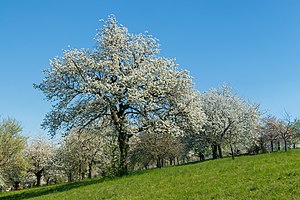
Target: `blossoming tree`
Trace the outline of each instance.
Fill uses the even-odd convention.
[[[222,145],[227,145],[230,147],[232,156],[234,159],[234,147],[238,145],[251,145],[255,140],[258,136],[257,127],[259,120],[260,113],[258,109],[258,105],[253,104],[243,100],[235,94],[232,93],[232,89],[228,86],[224,84],[221,88],[209,90],[206,94],[205,92],[202,97],[203,101],[203,109],[207,117],[207,122],[204,127],[204,136],[212,146],[213,156],[215,159],[219,152],[219,157],[223,157],[222,149]]]
[[[129,139],[136,133],[147,130],[153,120],[169,120],[173,123],[196,120],[190,124],[202,126],[205,118],[200,106],[195,106],[195,110],[190,107],[196,103],[190,98],[194,96],[194,89],[191,77],[186,71],[179,71],[173,59],[159,57],[159,41],[148,34],[130,34],[124,26],[118,23],[114,16],[110,16],[96,36],[97,44],[93,51],[86,49],[71,49],[63,52],[63,56],[54,58],[50,63],[50,68],[44,71],[46,77],[41,83],[34,86],[45,94],[46,99],[54,102],[52,110],[47,114],[43,123],[43,128],[48,128],[51,134],[55,135],[58,130],[70,130],[75,127],[84,128],[91,124],[99,124],[104,120],[109,120],[115,128],[118,139],[119,153],[119,176],[127,173],[127,156],[129,148]]]
[[[30,172],[34,174],[36,178],[36,186],[40,186],[43,175],[47,170],[51,164],[52,159],[55,154],[55,149],[53,145],[47,141],[41,139],[37,139],[32,142],[27,148],[25,152],[25,155],[28,160],[29,164],[29,167],[28,172]]]

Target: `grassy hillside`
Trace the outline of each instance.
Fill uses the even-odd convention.
[[[294,150],[287,152],[283,152],[253,156],[238,157],[235,161],[228,158],[208,161],[200,163],[149,170],[138,173],[125,177],[108,180],[96,179],[47,187],[36,188],[32,189],[8,193],[0,194],[0,200],[7,199],[39,199],[44,200],[53,199],[57,200],[62,199],[162,199],[300,199],[300,150]]]

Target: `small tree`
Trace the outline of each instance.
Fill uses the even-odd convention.
[[[278,120],[275,116],[269,116],[267,117],[262,119],[261,122],[262,122],[260,126],[260,130],[261,136],[266,142],[270,143],[271,152],[275,151],[274,150],[274,141],[278,140],[279,138]]]
[[[176,126],[167,122],[157,121],[153,121],[152,127],[145,132],[138,136],[138,138],[134,148],[132,152],[132,158],[143,164],[146,169],[150,163],[156,162],[156,166],[159,168],[163,167],[166,160],[170,161],[170,164],[174,163],[175,157],[179,157],[182,149],[182,145],[179,140],[175,135],[181,132]]]
[[[20,133],[22,130],[20,123],[14,119],[10,118],[6,118],[8,119],[3,119],[0,123],[0,172],[3,183],[14,184],[15,188],[17,187],[25,175],[27,167],[27,163],[23,156],[23,152],[26,146],[27,142],[26,138],[20,135]]]
[[[210,144],[208,142],[207,138],[206,138],[204,133],[200,132],[201,133],[195,133],[187,134],[182,137],[181,136],[181,141],[184,147],[184,155],[188,155],[191,151],[197,156],[198,156],[200,161],[204,161],[206,156],[209,155],[209,148]]]
[[[294,124],[294,133],[291,139],[291,143],[292,143],[294,150],[296,147],[296,145],[300,143],[300,121],[297,119],[296,119],[293,124]]]
[[[284,149],[286,152],[288,148],[288,144],[292,139],[294,135],[296,130],[295,129],[295,121],[292,121],[291,116],[289,113],[285,112],[285,115],[284,120],[279,120],[277,124],[277,126],[279,133],[279,137],[284,143]]]
[[[45,172],[48,168],[52,161],[55,154],[55,151],[54,146],[47,141],[40,139],[36,139],[38,140],[33,140],[31,144],[27,147],[25,154],[26,157],[29,163],[29,169],[28,171],[32,173],[36,176],[36,186],[40,186],[41,184],[42,177]]]
[[[90,127],[90,128],[80,131],[78,129],[74,129],[69,135],[65,137],[63,142],[58,151],[58,156],[57,165],[68,177],[69,183],[75,179],[84,179],[88,174],[88,178],[92,178],[92,175],[95,168],[97,168],[103,172],[105,167],[111,162],[112,156],[109,151],[110,148],[109,141],[113,140],[112,135],[113,130],[108,127],[102,128]],[[96,172],[93,173],[96,174]]]

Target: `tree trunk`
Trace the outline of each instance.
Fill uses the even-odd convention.
[[[17,190],[20,184],[20,181],[14,181],[14,189]]]
[[[47,187],[50,183],[50,177],[48,177],[46,181],[46,182]]]
[[[157,166],[156,164],[157,168],[161,168],[162,166],[161,158],[160,160],[158,157],[157,162]]]
[[[202,154],[202,161],[205,161],[206,159],[204,154]]]
[[[218,147],[219,157],[222,158],[223,158],[223,155],[221,145],[220,143],[217,147]]]
[[[88,178],[91,179],[92,177],[92,163],[89,163],[88,174]]]
[[[121,176],[128,174],[128,170],[127,157],[129,149],[129,143],[128,145],[129,139],[128,134],[127,134],[124,132],[120,132],[118,138],[119,147],[120,153],[120,157],[119,170],[118,175]]]
[[[273,152],[274,148],[273,144],[273,140],[271,140],[271,152]]]
[[[287,149],[287,140],[284,140],[284,143],[285,147],[284,145],[285,151],[286,153]]]
[[[205,161],[205,155],[201,152],[199,152],[199,157],[200,161]]]
[[[118,170],[118,176],[122,176],[128,174],[128,165],[127,160],[129,148],[129,139],[132,135],[127,134],[124,130],[123,128],[125,116],[124,114],[126,109],[130,108],[129,107],[129,105],[125,105],[122,103],[117,106],[112,106],[111,109],[111,116],[115,126],[116,126],[118,133],[118,142],[120,154]]]
[[[72,178],[72,173],[70,171],[68,174],[68,182],[72,182],[73,181]]]
[[[293,143],[293,149],[296,149],[296,145],[297,144]]]
[[[230,143],[231,154],[233,161],[235,158],[233,148],[231,144]]]
[[[277,149],[280,150],[281,149],[280,146],[280,141],[278,141],[277,144]]]
[[[35,173],[37,180],[37,182],[36,186],[41,186],[41,181],[43,169]]]
[[[217,145],[214,144],[210,147],[212,147],[212,153],[213,159],[216,159],[218,157],[217,152]]]

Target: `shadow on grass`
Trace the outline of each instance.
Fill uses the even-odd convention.
[[[109,179],[104,178],[94,179],[81,181],[70,183],[57,185],[51,186],[39,187],[41,188],[26,189],[21,192],[22,191],[15,193],[17,194],[11,194],[7,196],[0,196],[0,200],[12,200],[27,199],[31,198],[38,197],[49,194],[53,193],[62,192],[81,187],[90,185],[97,184]]]

